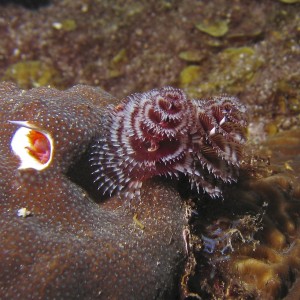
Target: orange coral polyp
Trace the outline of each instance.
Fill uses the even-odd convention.
[[[49,161],[51,152],[51,146],[49,141],[47,137],[42,133],[38,131],[32,130],[27,134],[31,147],[27,146],[26,148],[31,156],[38,160],[41,164],[45,164]]]
[[[49,133],[43,129],[38,127],[34,124],[27,121],[9,121],[9,123],[14,124],[20,126],[15,132],[11,140],[11,148],[15,155],[19,158],[20,162],[18,169],[27,169],[31,168],[40,171],[50,166],[53,157],[54,143],[53,139]]]

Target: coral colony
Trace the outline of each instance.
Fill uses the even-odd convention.
[[[21,90],[14,84],[4,81],[0,86],[0,222],[0,260],[1,264],[0,299],[114,299],[176,299],[177,280],[182,268],[182,239],[181,230],[184,224],[184,213],[178,193],[167,187],[162,188],[149,182],[148,189],[149,195],[154,201],[144,203],[134,218],[122,210],[108,209],[95,203],[82,186],[73,180],[73,171],[86,174],[80,164],[75,171],[73,167],[87,150],[96,135],[102,136],[102,122],[103,106],[114,99],[101,89],[82,85],[78,85],[63,91],[45,87],[40,87],[29,90]],[[138,226],[146,226],[147,234],[142,234],[133,228],[133,221]]]
[[[125,190],[127,198],[139,197],[142,182],[154,176],[167,176],[178,178],[181,173],[187,176],[192,188],[196,188],[198,192],[202,189],[212,197],[222,196],[218,183],[223,182],[229,183],[236,180],[238,167],[241,159],[242,146],[245,142],[245,107],[234,97],[226,96],[214,97],[208,100],[190,100],[182,90],[170,86],[143,93],[137,93],[126,97],[122,103],[115,107],[111,107],[107,110],[105,125],[105,133],[93,146],[91,160],[99,189],[103,195],[108,195]]]

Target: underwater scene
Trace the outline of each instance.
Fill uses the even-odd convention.
[[[0,299],[217,299],[282,299],[289,300],[300,299],[300,0],[140,0],[0,0]]]

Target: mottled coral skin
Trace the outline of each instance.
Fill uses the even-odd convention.
[[[67,176],[70,167],[87,148],[96,134],[102,136],[102,106],[116,101],[99,89],[83,86],[77,86],[66,91],[60,91],[48,88],[38,88],[23,92],[11,84],[3,82],[0,86],[0,120],[1,124],[0,147],[0,214],[0,299],[152,299],[173,298],[182,261],[183,245],[181,234],[184,221],[182,208],[178,194],[173,189],[154,182],[149,182],[142,191],[141,202],[135,209],[139,221],[146,227],[142,230],[134,223],[132,214],[119,205],[118,199],[113,198],[101,205],[95,203],[80,186],[75,183]],[[38,171],[29,169],[18,170],[19,161],[10,148],[10,141],[18,127],[7,120],[27,120],[49,132],[54,139],[54,151],[53,160],[46,170]],[[17,210],[24,207],[32,213],[25,218],[17,216]]]

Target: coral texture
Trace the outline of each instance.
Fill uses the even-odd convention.
[[[109,109],[103,135],[94,146],[91,161],[96,168],[95,172],[101,193],[110,195],[115,191],[121,191],[125,188],[128,188],[126,192],[130,199],[139,193],[143,181],[156,175],[165,175],[178,178],[181,173],[188,177],[192,187],[196,186],[198,193],[201,188],[212,197],[222,195],[217,181],[230,182],[235,180],[242,153],[242,146],[245,141],[245,108],[236,98],[227,96],[217,97],[207,100],[190,100],[182,90],[170,87],[165,87],[147,92],[134,94],[128,97],[120,104]]]
[[[76,166],[78,158],[82,157],[96,134],[102,136],[102,107],[110,103],[115,103],[115,99],[100,89],[84,86],[76,86],[66,91],[47,88],[37,88],[27,91],[21,90],[11,83],[1,83],[0,88],[0,199],[0,299],[135,299],[139,298],[152,299],[174,298],[174,294],[183,261],[182,227],[185,221],[180,198],[175,190],[160,183],[150,182],[144,187],[141,197],[141,205],[135,209],[135,215],[121,207],[117,199],[112,198],[106,203],[96,204],[82,187],[75,183],[73,170],[83,173],[84,169]],[[26,151],[34,157],[40,167],[34,169],[25,155]],[[18,147],[25,148],[25,152],[18,152]]]

